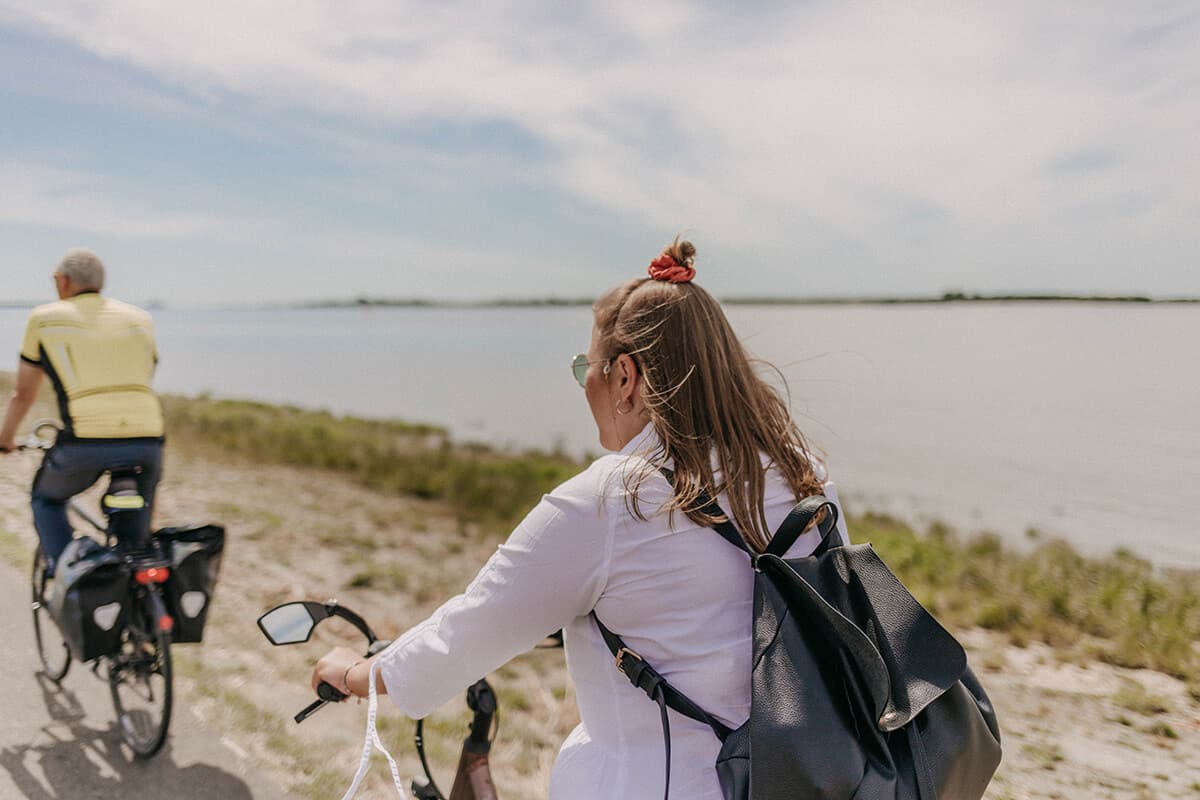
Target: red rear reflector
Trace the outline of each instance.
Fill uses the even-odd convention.
[[[170,569],[163,567],[152,567],[150,568],[137,570],[135,573],[135,580],[142,585],[153,583],[162,583],[166,581],[170,573]]]
[[[174,624],[173,619],[170,615],[164,614],[159,620],[158,624],[161,631],[171,633]]]

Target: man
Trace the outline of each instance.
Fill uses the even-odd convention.
[[[139,467],[138,489],[150,507],[161,472],[164,428],[160,404],[150,385],[157,358],[151,317],[142,309],[101,296],[105,268],[94,252],[71,249],[53,274],[59,301],[34,308],[30,316],[21,348],[16,383],[0,429],[0,453],[16,449],[16,432],[36,398],[44,376],[51,378],[64,427],[54,447],[48,451],[32,485],[33,520],[47,561],[48,575],[73,535],[66,507],[70,498],[96,482],[104,471],[115,467]]]

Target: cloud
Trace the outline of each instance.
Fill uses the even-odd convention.
[[[161,209],[149,204],[122,200],[109,180],[100,176],[77,173],[38,164],[0,161],[0,185],[5,189],[0,194],[0,224],[35,226],[140,240],[182,240],[221,235],[235,235],[243,239],[261,234],[262,230],[240,220],[227,219],[218,215]]]
[[[994,264],[991,247],[1023,227],[1070,220],[1072,225],[1046,252],[1058,252],[1095,234],[1094,256],[1104,259],[1117,236],[1196,238],[1200,63],[1194,56],[1200,21],[1188,2],[1127,5],[1098,12],[1092,3],[806,4],[781,9],[625,2],[539,6],[513,2],[477,5],[366,0],[348,4],[302,0],[161,5],[75,0],[53,3],[0,1],[0,21],[63,39],[104,58],[131,64],[199,98],[233,96],[274,108],[381,126],[371,137],[385,142],[388,130],[441,121],[511,130],[538,159],[524,165],[572,196],[633,224],[671,231],[687,225],[730,247],[787,248],[800,239],[826,250],[849,248],[885,263],[904,241],[976,250],[975,259]],[[175,231],[202,223],[185,217],[172,222]]]

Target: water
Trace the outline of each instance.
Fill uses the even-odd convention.
[[[1126,304],[996,304],[898,306],[734,307],[728,313],[750,350],[783,369],[801,427],[826,453],[829,467],[850,506],[888,511],[919,523],[941,519],[965,531],[992,530],[1014,542],[1025,542],[1028,527],[1067,538],[1086,552],[1102,553],[1123,545],[1160,563],[1200,567],[1200,539],[1194,527],[1200,502],[1200,372],[1194,352],[1200,337],[1200,306]],[[163,391],[249,398],[447,425],[458,437],[517,447],[561,447],[576,454],[600,452],[586,402],[567,369],[571,356],[586,349],[591,317],[587,308],[549,309],[351,309],[295,311],[160,311],[155,314],[162,360],[156,386]],[[0,309],[0,340],[17,347],[27,312]]]

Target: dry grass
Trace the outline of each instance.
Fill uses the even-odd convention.
[[[1063,541],[1045,541],[1026,554],[1003,546],[998,537],[986,534],[964,540],[942,525],[934,525],[923,536],[899,520],[868,514],[850,519],[850,529],[856,541],[868,541],[917,598],[945,624],[958,629],[981,627],[1002,632],[1015,644],[1039,640],[1056,648],[1066,657],[1096,658],[1121,667],[1147,667],[1186,679],[1200,676],[1200,572],[1157,572],[1149,562],[1123,550],[1104,558],[1085,558]]]

